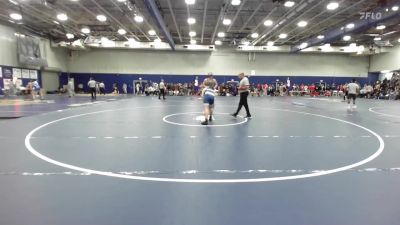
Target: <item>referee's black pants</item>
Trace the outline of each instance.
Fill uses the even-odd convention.
[[[250,117],[251,115],[249,109],[247,100],[249,93],[250,92],[247,91],[240,93],[240,99],[238,108],[235,114],[235,115],[239,114],[240,111],[243,106],[245,107],[246,111],[246,116]]]
[[[94,87],[95,88],[90,88],[90,91],[92,99],[96,99],[96,88]]]
[[[159,99],[161,99],[161,95],[162,95],[164,100],[165,100],[165,89],[160,89],[159,95]]]

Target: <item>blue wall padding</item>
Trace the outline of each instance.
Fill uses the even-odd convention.
[[[67,84],[68,80],[68,77],[74,78],[75,86],[76,88],[78,84],[82,83],[86,92],[88,90],[87,84],[91,76],[97,81],[104,81],[106,88],[106,92],[111,92],[113,84],[116,83],[121,91],[123,82],[127,84],[129,93],[133,93],[133,81],[141,79],[159,83],[158,82],[163,79],[168,83],[187,83],[194,82],[196,75],[181,75],[145,74],[111,74],[89,73],[61,73],[60,80],[60,87]],[[349,82],[354,77],[338,77],[316,76],[290,76],[291,83],[302,84],[300,83],[308,84],[318,82],[321,80],[330,84],[334,83],[339,84],[343,84]],[[273,83],[278,79],[285,82],[289,76],[280,76],[250,76],[250,82],[255,84],[262,83]],[[366,77],[355,77],[362,85],[366,83],[375,83],[379,77],[379,73],[371,73]],[[215,75],[214,77],[217,79],[218,83],[225,83],[232,79],[239,80],[236,75],[228,76],[223,76]],[[206,76],[198,76],[201,83],[204,80]]]

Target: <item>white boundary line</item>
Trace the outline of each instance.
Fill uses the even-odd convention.
[[[267,110],[272,110],[289,112],[319,117],[337,121],[360,128],[370,133],[378,139],[380,145],[377,151],[367,158],[358,162],[345,166],[329,170],[306,174],[289,176],[264,178],[244,179],[187,179],[165,178],[161,178],[141,176],[126,175],[109,172],[95,170],[79,167],[54,160],[40,153],[33,148],[30,142],[30,140],[34,133],[43,128],[49,125],[62,121],[78,117],[102,113],[107,112],[116,111],[118,110],[107,110],[70,116],[52,121],[44,124],[30,131],[25,138],[25,146],[32,154],[41,159],[55,165],[70,169],[87,173],[119,178],[136,180],[149,181],[183,183],[209,183],[207,184],[215,183],[252,183],[265,182],[280,181],[300,179],[315,177],[336,173],[348,170],[365,164],[375,159],[383,152],[385,144],[380,135],[369,129],[360,125],[347,121],[327,116],[303,112],[280,109],[274,109],[260,108]],[[137,107],[141,109],[145,107]]]
[[[400,116],[388,114],[382,113],[375,111],[373,110],[379,108],[384,108],[382,107],[371,107],[373,108],[369,108],[369,111],[376,114],[384,116],[392,117],[396,118],[400,118]]]
[[[215,125],[211,124],[207,125],[195,124],[185,124],[173,122],[166,120],[171,117],[179,115],[196,114],[204,114],[201,112],[187,112],[185,113],[177,113],[168,115],[164,117],[163,116],[163,121],[167,123],[180,126],[197,127],[225,127],[239,125],[243,124],[249,121],[248,120],[246,117],[243,121],[237,123],[225,124]],[[229,115],[229,113],[213,113],[216,115]],[[243,118],[242,116],[238,115],[237,117]]]

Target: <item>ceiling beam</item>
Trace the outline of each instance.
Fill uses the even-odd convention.
[[[320,1],[314,4],[305,11],[296,17],[299,18],[303,17],[303,16],[317,7],[321,4],[329,0],[320,0]],[[296,20],[292,20],[284,25],[285,26],[281,26],[274,32],[277,33],[283,30],[287,27],[295,22],[297,22],[297,18]],[[263,42],[264,43],[270,40],[273,36],[271,34],[270,36],[264,39]],[[315,18],[317,18],[317,16],[316,16],[312,18],[309,18],[307,22],[309,23]],[[291,32],[292,33],[299,27],[296,27],[296,28],[289,32],[287,32],[288,36]],[[325,11],[322,11],[322,12],[317,15],[319,15],[325,13]],[[339,4],[343,2],[345,0],[342,0]],[[312,3],[312,1],[308,3],[306,4]]]
[[[265,1],[266,0],[262,0],[250,16],[246,21],[241,28],[240,27],[239,33],[242,32],[243,32],[243,31],[246,27],[248,24],[253,18],[260,9],[264,3]],[[264,21],[263,19],[261,24],[263,23],[266,18],[264,18]],[[269,13],[268,16],[270,15]]]
[[[187,18],[190,18],[191,17],[190,12],[189,6],[187,3],[186,6]],[[191,32],[192,31],[191,24],[188,24],[189,28],[189,32]],[[191,39],[193,38],[189,36],[190,40]]]
[[[400,12],[390,11],[386,12],[386,7],[380,8],[369,13],[376,15],[382,15],[380,19],[374,18],[376,19],[370,18],[358,18],[350,23],[354,23],[354,28],[348,29],[341,29],[340,27],[331,29],[322,34],[326,37],[323,39],[319,39],[316,37],[310,39],[306,41],[309,47],[315,46],[325,42],[329,42],[334,41],[348,34],[360,32],[375,26],[380,23],[396,18],[400,17]],[[298,52],[303,49],[300,45],[296,45],[290,52]],[[391,8],[391,6],[387,8]]]
[[[224,0],[220,10],[218,18],[215,26],[214,31],[211,37],[211,43],[214,43],[215,36],[217,32],[218,28],[220,24],[225,11],[228,6],[228,4],[229,0]]]
[[[208,5],[208,0],[205,0],[204,10],[203,15],[202,27],[201,38],[201,43],[203,43],[204,39],[204,35],[206,20]]]
[[[47,13],[32,6],[28,3],[21,1],[19,1],[21,8],[25,8],[28,12],[36,12],[37,14],[33,16],[43,21],[48,21],[48,23],[50,23],[54,24],[55,19],[54,16]],[[69,30],[74,31],[71,33],[80,33],[80,30],[72,26],[67,25],[67,23],[59,22],[60,26]]]
[[[144,0],[144,2],[151,16],[153,17],[154,21],[162,32],[163,32],[164,36],[167,40],[172,50],[175,50],[175,43],[172,36],[167,27],[164,20],[161,15],[159,10],[154,0]]]
[[[172,18],[177,32],[180,42],[183,42],[182,39],[181,33],[180,32],[179,27],[177,23],[175,13],[172,7],[171,1],[169,0],[167,0],[168,7],[171,13],[171,16]]]
[[[135,26],[136,30],[137,28],[141,34],[149,41],[150,41],[150,39],[147,35],[136,23],[131,17],[125,14],[125,16],[130,22],[131,23]],[[120,11],[124,13],[124,12],[118,4],[113,0],[111,2],[117,7]],[[136,34],[135,38],[139,41],[140,41],[140,39]]]
[[[347,7],[324,19],[315,24],[312,25],[307,29],[291,37],[284,42],[285,43],[289,41],[294,39],[294,38],[299,36],[304,33],[309,33],[310,31],[314,31],[319,25],[325,22],[330,20],[335,17],[363,3],[368,0],[361,0],[356,3],[353,3],[351,4]],[[325,29],[326,28],[322,28],[322,29],[317,30],[317,32],[313,32],[313,34],[316,33],[318,33]],[[346,20],[347,18],[339,22],[340,23]],[[335,25],[338,24],[337,22]]]
[[[251,43],[251,45],[255,45],[257,44],[267,36],[272,33],[276,29],[280,26],[286,22],[291,18],[296,15],[296,13],[302,9],[303,8],[303,4],[307,1],[306,0],[302,0],[301,2],[297,4],[297,5],[287,12],[277,20],[275,24],[272,28],[267,28],[261,35],[260,33],[260,37],[255,40]]]
[[[127,31],[130,35],[134,36],[135,38],[139,40],[139,39],[132,31],[128,29],[118,20],[110,13],[105,9],[95,0],[91,0],[91,2],[95,4],[100,10],[101,11],[104,13],[109,17],[123,29]],[[82,5],[82,4],[78,2],[80,1],[76,2],[81,5]]]
[[[252,31],[252,33],[256,32],[259,27],[264,24],[265,20],[270,19],[271,19],[271,15],[276,11],[278,10],[278,7],[273,8],[263,19],[262,19],[260,23],[258,23],[256,27],[252,29],[251,33]]]
[[[231,22],[230,26],[228,28],[227,32],[231,32],[230,31],[235,22],[238,17],[238,16],[245,4],[246,4],[247,0],[243,0],[243,1],[237,11]]]

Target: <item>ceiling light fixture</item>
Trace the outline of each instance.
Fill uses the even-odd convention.
[[[264,22],[264,26],[272,26],[273,25],[273,21],[271,20],[267,20]]]
[[[127,33],[126,30],[121,28],[121,29],[118,30],[118,33],[121,35],[125,35]]]
[[[198,42],[197,41],[192,39],[191,41],[190,39],[190,44],[194,45]]]
[[[194,37],[198,34],[194,31],[190,31],[189,34],[190,37]]]
[[[254,39],[259,37],[259,34],[257,33],[252,33],[251,35],[252,39],[253,37]]]
[[[378,30],[382,30],[386,28],[386,26],[384,25],[380,25],[375,28]]]
[[[81,32],[85,34],[89,34],[91,32],[89,28],[87,27],[85,27],[81,29]]]
[[[138,23],[142,23],[144,20],[145,19],[141,16],[137,15],[134,17],[134,20]]]
[[[194,18],[188,18],[187,22],[189,22],[187,23],[191,25],[196,23],[196,19]]]
[[[320,40],[325,38],[325,36],[324,35],[320,35],[316,38],[320,39]]]
[[[231,20],[229,19],[224,19],[223,22],[223,24],[227,26],[231,24]]]
[[[216,35],[221,38],[224,37],[225,37],[225,33],[224,32],[220,32]]]
[[[275,43],[272,41],[268,41],[267,44],[267,46],[271,46],[269,47],[274,46]]]
[[[195,4],[195,0],[185,0],[185,2],[186,4],[191,5]]]
[[[293,1],[286,1],[284,4],[285,7],[289,7],[289,8],[294,6],[295,4],[295,2]]]
[[[149,35],[154,36],[156,35],[156,31],[152,30],[149,30],[148,33]]]
[[[331,2],[327,5],[327,9],[330,10],[334,10],[338,8],[339,7],[339,3],[335,2]]]
[[[67,39],[73,39],[74,37],[74,35],[70,33],[67,33],[66,35]]]
[[[308,47],[308,43],[302,43],[300,46],[301,49],[304,49]]]
[[[383,39],[380,37],[376,37],[375,36],[374,41],[381,41]]]
[[[299,27],[303,27],[307,26],[308,23],[305,21],[301,21],[297,24]]]
[[[220,40],[216,40],[215,43],[215,45],[222,45],[222,42]]]
[[[392,9],[392,11],[398,11],[399,10],[399,6],[393,6]]]
[[[279,35],[279,38],[282,39],[286,39],[288,35],[284,33],[283,33]]]
[[[346,26],[347,29],[351,29],[354,28],[355,25],[352,23],[348,24]]]
[[[241,4],[241,0],[232,0],[231,3],[232,5],[237,6]]]
[[[61,13],[57,15],[57,19],[61,21],[65,21],[68,20],[68,17],[65,13]]]
[[[105,22],[107,19],[107,17],[103,15],[97,15],[96,17],[98,21],[103,22]]]
[[[15,20],[22,20],[22,15],[17,13],[11,13],[10,15],[10,19],[11,18]]]
[[[350,41],[351,40],[351,36],[347,35],[343,37],[343,40],[346,41]]]

